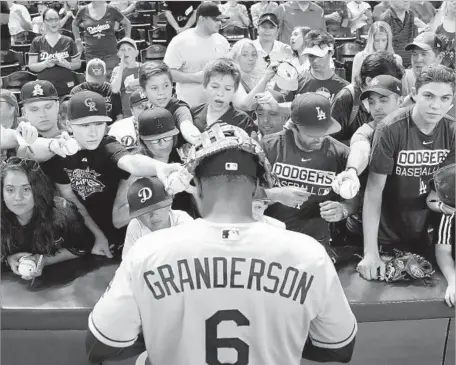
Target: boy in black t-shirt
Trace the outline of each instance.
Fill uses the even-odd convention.
[[[426,198],[429,192],[429,182],[433,174],[454,147],[455,137],[455,120],[445,114],[452,102],[455,88],[455,74],[449,69],[438,64],[424,68],[417,80],[416,87],[417,91],[415,107],[403,108],[382,120],[375,131],[369,168],[369,175],[364,199],[363,220],[364,246],[364,257],[358,266],[359,273],[368,280],[384,278],[385,266],[378,251],[395,248],[420,254],[425,256],[430,254],[427,230],[429,211],[426,204]],[[380,275],[376,272],[380,268]]]
[[[79,151],[64,158],[56,156],[42,165],[44,170],[56,184],[62,196],[76,205],[84,218],[87,226],[95,236],[95,244],[91,253],[112,257],[108,244],[118,247],[123,243],[126,229],[120,230],[115,227],[116,214],[122,215],[121,211],[117,212],[113,211],[113,205],[118,191],[122,191],[130,174],[136,176],[167,176],[171,171],[176,171],[178,165],[162,163],[146,156],[138,155],[130,155],[121,144],[112,137],[105,135],[106,123],[111,120],[106,114],[106,104],[104,98],[99,94],[89,91],[81,91],[70,98],[68,106],[68,119],[75,139],[79,146]],[[129,209],[127,205],[119,209]]]
[[[232,101],[240,83],[241,74],[239,68],[229,59],[222,58],[207,64],[204,69],[204,75],[203,84],[207,98],[207,102],[196,106],[191,109],[193,116],[195,126],[202,132],[209,126],[216,122],[221,122],[236,126],[243,129],[252,137],[257,138],[258,128],[247,114],[237,109],[232,105]]]

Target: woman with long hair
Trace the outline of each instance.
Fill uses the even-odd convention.
[[[456,63],[455,57],[456,39],[456,25],[455,21],[456,13],[456,1],[454,0],[442,2],[441,7],[425,31],[430,31],[438,35],[443,44],[443,50],[444,56],[441,63],[446,66],[455,69]]]
[[[38,265],[35,273],[25,279],[30,279],[41,274],[43,266],[51,265],[60,262],[76,258],[89,253],[93,245],[93,236],[86,226],[75,205],[56,195],[55,187],[45,175],[37,161],[11,157],[6,162],[2,162],[1,177],[2,198],[1,205],[1,234],[2,258],[16,275],[21,275],[18,270],[21,258],[25,257]]]
[[[28,64],[31,71],[37,73],[38,79],[50,81],[56,89],[59,96],[68,95],[74,84],[74,77],[72,71],[80,68],[81,64],[80,55],[73,39],[60,33],[60,19],[57,11],[52,8],[47,8],[43,13],[44,26],[46,31],[44,35],[40,36],[34,38],[30,47]]]
[[[368,33],[367,42],[364,50],[356,55],[353,60],[352,73],[352,82],[354,82],[359,74],[363,61],[367,55],[380,51],[384,51],[393,54],[397,62],[402,65],[402,60],[401,56],[395,53],[393,48],[391,27],[386,22],[382,21],[377,21],[371,25]]]
[[[299,26],[294,28],[291,34],[290,39],[290,45],[293,51],[293,58],[291,62],[295,67],[299,73],[309,70],[310,66],[307,55],[303,54],[302,53],[306,47],[304,40],[305,36],[309,33],[311,29],[305,26]]]
[[[262,77],[258,79],[254,76],[254,72],[258,58],[258,52],[252,40],[245,38],[234,44],[231,50],[231,59],[239,66],[241,73],[241,81],[234,97],[233,101],[233,105],[238,108],[245,111],[251,111],[253,106],[255,103],[255,97],[257,94],[265,92],[269,83],[275,75],[275,65],[270,65]]]

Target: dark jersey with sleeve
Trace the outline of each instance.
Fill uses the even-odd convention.
[[[413,106],[410,108],[403,108],[382,120],[377,126],[373,142],[369,171],[387,176],[383,194],[378,239],[379,244],[392,244],[404,249],[420,252],[427,244],[427,228],[429,213],[426,202],[426,198],[430,190],[429,185],[432,175],[454,147],[455,139],[455,122],[453,118],[443,117],[429,136],[419,130],[412,117]]]
[[[64,59],[69,62],[80,55],[79,54],[74,40],[69,37],[61,35],[57,43],[52,47],[48,42],[45,35],[36,37],[32,41],[29,51],[30,55],[38,56],[38,62],[42,62],[51,59],[55,60]],[[66,68],[57,65],[51,68],[46,68],[37,74],[38,79],[50,81],[55,87],[59,96],[67,95],[75,85],[72,71]]]
[[[285,130],[266,136],[260,142],[268,159],[273,166],[273,170],[276,176],[274,187],[293,186],[304,188],[312,194],[307,202],[303,203],[300,209],[288,207],[279,203],[273,204],[266,210],[266,214],[284,222],[288,230],[305,233],[326,244],[329,242],[329,225],[320,215],[319,203],[326,201],[334,201],[339,200],[338,196],[334,193],[331,187],[332,182],[337,174],[344,171],[350,148],[330,137],[325,139],[320,150],[312,151],[304,151],[298,148],[291,130]]]
[[[192,15],[197,9],[201,2],[199,1],[164,1],[164,9],[171,12],[179,27],[184,27]],[[168,22],[166,27],[167,39],[170,40],[177,34],[174,28]]]
[[[74,87],[71,91],[71,96],[81,91],[87,90],[95,92],[101,95],[105,98],[107,112],[109,117],[112,118],[112,122],[116,121],[116,117],[121,114],[122,110],[121,102],[119,94],[113,94],[112,92],[111,83],[105,82],[102,84],[87,82],[81,84]]]
[[[113,226],[112,217],[113,204],[117,193],[119,182],[128,179],[130,175],[126,172],[117,166],[118,160],[122,157],[128,154],[124,147],[111,136],[105,136],[97,149],[93,150],[81,150],[74,155],[63,158],[59,156],[55,156],[50,160],[42,164],[43,169],[52,181],[58,184],[70,184],[74,193],[87,210],[89,214],[105,235],[111,244],[122,243],[125,235],[125,229],[118,230]]]
[[[225,123],[236,126],[244,130],[251,136],[257,136],[258,128],[253,121],[247,114],[242,111],[235,109],[231,103],[229,109],[220,117],[219,122]],[[193,117],[194,125],[202,132],[206,129],[207,125],[207,118],[208,104],[201,104],[197,106],[192,108],[191,110]]]
[[[325,80],[321,80],[316,78],[312,75],[311,70],[300,74],[298,78],[298,88],[295,94],[303,94],[309,92],[314,92],[319,93],[325,96],[332,102],[334,98],[345,85],[346,87],[349,83],[336,74],[333,74],[330,78]]]
[[[102,58],[108,55],[115,55],[117,52],[117,41],[115,31],[115,23],[120,22],[126,17],[117,9],[107,4],[105,15],[100,20],[96,20],[91,17],[89,13],[88,5],[81,8],[78,12],[74,21],[75,24],[82,27],[85,31],[85,52],[90,55],[90,58]]]

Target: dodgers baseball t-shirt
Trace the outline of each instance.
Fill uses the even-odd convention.
[[[54,60],[61,60],[63,59],[71,63],[72,60],[80,56],[74,40],[69,37],[61,35],[54,47],[49,44],[45,35],[34,38],[30,46],[29,55],[38,55],[38,62],[43,62],[49,59]],[[59,96],[67,95],[75,85],[73,72],[67,68],[56,65],[56,66],[50,68],[46,68],[37,74],[37,79],[50,81],[56,89]]]
[[[277,228],[265,223],[217,224],[198,220],[155,232],[139,239],[122,262],[106,291],[89,316],[89,329],[98,340],[109,346],[118,348],[131,346],[142,332],[148,354],[153,364],[299,364],[307,338],[317,347],[335,349],[344,347],[354,339],[357,331],[357,324],[344,293],[334,266],[323,247],[311,237]]]
[[[107,4],[105,15],[99,20],[94,19],[90,16],[88,6],[82,7],[78,12],[74,21],[75,24],[85,29],[85,50],[86,54],[90,55],[89,59],[96,58],[104,59],[108,55],[115,55],[117,52],[117,41],[114,28],[116,22],[120,23],[124,19],[124,15],[117,9]]]
[[[328,222],[321,218],[319,203],[326,201],[336,201],[340,199],[333,191],[331,187],[332,182],[338,173],[344,171],[349,152],[348,147],[330,137],[325,139],[320,150],[311,151],[303,151],[297,147],[292,130],[284,130],[277,133],[264,137],[260,143],[268,159],[272,165],[276,178],[273,187],[293,186],[305,189],[312,194],[309,198],[299,209],[293,208],[277,203],[269,206],[265,213],[270,216],[284,222],[289,230],[307,234],[324,244],[328,244],[330,239]]]
[[[429,215],[426,199],[430,191],[429,184],[433,174],[439,167],[454,147],[455,137],[455,120],[449,117],[443,117],[429,136],[419,130],[412,117],[413,107],[400,109],[395,113],[383,119],[377,126],[373,142],[369,171],[378,174],[387,175],[386,183],[384,188],[378,237],[379,244],[392,244],[416,252],[423,248],[427,243],[427,227]]]
[[[82,150],[73,155],[62,158],[59,156],[55,156],[47,162],[42,164],[42,167],[45,172],[55,183],[64,185],[70,184],[73,191],[79,200],[85,207],[91,217],[103,232],[111,244],[122,244],[125,236],[125,229],[118,229],[114,227],[112,220],[112,211],[119,184],[121,180],[127,180],[130,175],[126,172],[118,167],[117,163],[120,158],[128,154],[124,147],[111,136],[105,136],[96,150]]]

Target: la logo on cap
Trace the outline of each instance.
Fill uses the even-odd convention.
[[[317,119],[320,120],[326,119],[326,115],[325,112],[321,111],[320,107],[316,107],[317,115]]]
[[[41,86],[40,84],[36,84],[34,87],[34,89],[32,93],[32,96],[44,96],[44,91]]]
[[[87,98],[86,100],[85,98],[84,105],[86,105],[88,107],[90,112],[95,112],[99,110],[96,108],[96,104],[93,100],[92,98]]]
[[[138,191],[138,197],[140,198],[140,202],[144,204],[147,200],[151,199],[153,194],[151,189],[147,187],[144,187]]]

